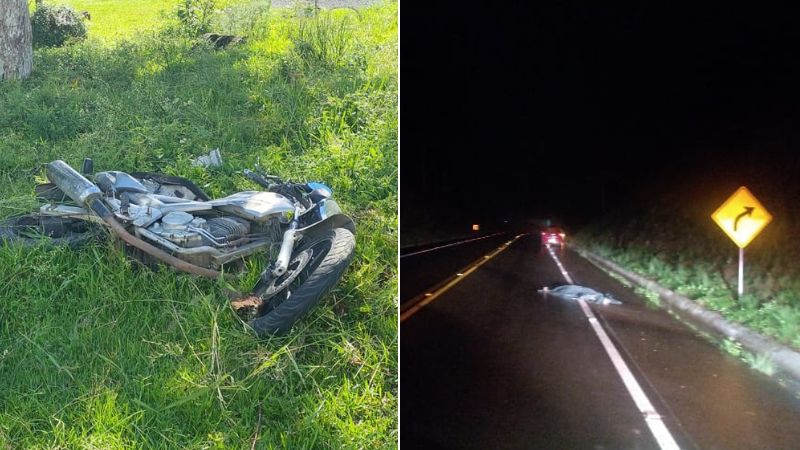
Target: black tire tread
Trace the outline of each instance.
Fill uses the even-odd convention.
[[[25,215],[15,216],[0,220],[0,246],[4,242],[10,245],[20,245],[32,247],[43,244],[43,243],[56,246],[66,246],[75,250],[88,243],[97,237],[97,233],[92,231],[91,229],[84,232],[74,232],[66,236],[58,237],[44,237],[41,239],[33,238],[19,234],[18,230],[21,222],[27,219],[40,217],[36,214],[23,214]]]
[[[331,247],[318,267],[296,291],[292,292],[291,296],[269,313],[253,320],[250,324],[257,333],[262,336],[283,334],[289,331],[295,322],[313,308],[326,293],[337,283],[352,260],[355,247],[355,237],[349,230],[342,228],[337,228],[326,232],[319,236],[323,238],[332,235]]]

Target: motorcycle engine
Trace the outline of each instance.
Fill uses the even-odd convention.
[[[214,246],[221,246],[228,242],[247,235],[250,231],[250,224],[246,220],[236,217],[227,216],[211,218],[207,220],[201,217],[196,217],[189,213],[181,211],[173,211],[168,213],[147,229],[152,232],[180,246],[189,248],[209,245]]]
[[[243,219],[236,217],[225,217],[220,217],[209,219],[207,223],[209,232],[216,238],[221,239],[225,239],[229,241],[242,237],[250,233],[250,223]]]

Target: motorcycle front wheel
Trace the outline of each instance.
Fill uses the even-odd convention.
[[[260,280],[253,289],[253,294],[263,300],[258,309],[257,317],[250,322],[251,327],[261,336],[280,335],[289,331],[294,323],[313,308],[319,301],[341,278],[345,270],[352,260],[355,246],[355,237],[349,230],[342,228],[330,229],[304,237],[293,253],[286,273],[280,277],[266,281]]]

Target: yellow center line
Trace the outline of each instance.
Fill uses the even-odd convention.
[[[427,292],[416,297],[407,303],[414,305],[401,313],[400,320],[401,324],[420,310],[435,300],[442,294],[464,279],[473,272],[507,248],[524,234],[520,234],[504,244],[491,253],[478,260],[478,261],[458,272],[451,280],[437,288],[431,292]]]

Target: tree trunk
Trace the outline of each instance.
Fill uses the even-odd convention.
[[[0,80],[17,79],[27,78],[31,74],[33,57],[32,48],[32,34],[27,0],[0,0]]]

